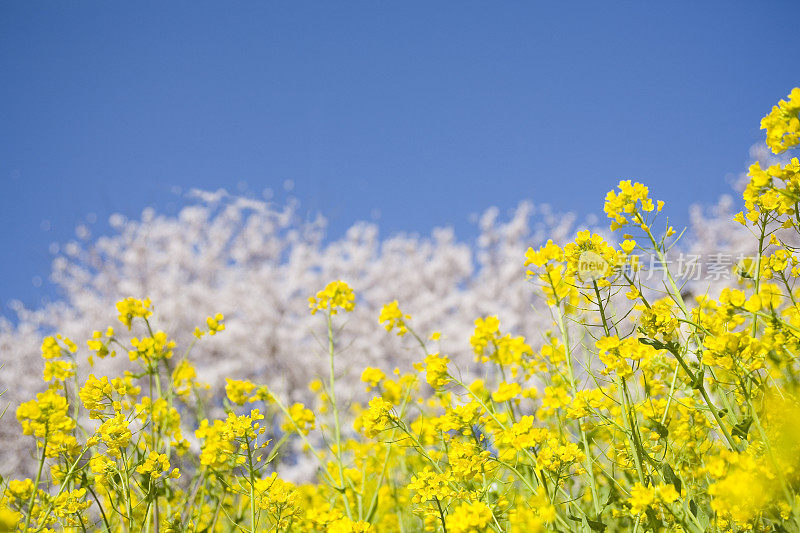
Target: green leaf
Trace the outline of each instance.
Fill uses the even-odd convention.
[[[667,427],[657,420],[652,419],[650,420],[652,427],[652,429],[658,434],[660,438],[665,439],[668,437],[669,431]]]
[[[598,520],[589,520],[587,517],[586,521],[589,526],[592,530],[592,531],[596,531],[601,533],[605,531],[607,527],[604,523]]]
[[[746,441],[749,431],[750,427],[753,421],[752,417],[748,417],[737,424],[733,427],[732,431],[732,435],[740,438]]]
[[[675,473],[669,464],[663,463],[661,466],[661,471],[664,478],[667,483],[671,483],[680,495],[682,488],[682,483],[679,477]]]
[[[587,524],[593,531],[604,532],[607,527],[604,523],[598,520],[591,520],[587,518],[575,516],[576,515],[568,515],[568,518],[576,522],[581,522]]]
[[[667,345],[660,341],[655,340],[641,337],[637,340],[642,344],[648,345],[658,350],[662,350],[667,348]]]
[[[695,378],[691,385],[693,389],[698,390],[703,387],[704,379],[704,375],[705,371],[703,367],[695,374]]]
[[[689,502],[689,509],[692,514],[696,517],[698,516],[698,510],[696,502],[692,499]]]

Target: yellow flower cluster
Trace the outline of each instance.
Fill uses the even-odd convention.
[[[135,337],[131,339],[132,349],[128,351],[130,361],[137,361],[144,366],[154,365],[159,360],[172,358],[175,342],[168,340],[166,332],[161,331],[157,331],[153,335],[139,339]]]
[[[535,420],[533,416],[529,415],[523,415],[519,421],[504,429],[498,436],[497,443],[513,456],[513,451],[520,451],[538,446],[548,438],[549,434],[548,430],[544,428],[534,426]]]
[[[269,476],[255,481],[254,488],[259,508],[272,516],[279,517],[276,524],[284,529],[290,526],[292,522],[298,518],[301,495],[294,485],[278,477],[274,471]]]
[[[587,230],[578,232],[574,241],[565,245],[563,250],[567,268],[567,274],[585,282],[597,282],[602,286],[607,283],[606,278],[614,274],[624,263],[626,257],[624,252],[619,252],[606,242],[600,235],[591,233]]]
[[[138,317],[146,319],[152,315],[152,304],[149,298],[141,300],[130,297],[116,303],[116,308],[119,313],[118,320],[130,330],[134,319]]]
[[[185,400],[191,393],[195,389],[206,389],[209,387],[207,384],[198,382],[197,377],[196,369],[188,360],[184,359],[178,363],[172,373],[172,384],[175,394]]]
[[[738,219],[740,223],[745,223],[744,217],[754,224],[758,223],[761,217],[773,213],[778,216],[791,215],[795,213],[797,200],[800,196],[800,162],[797,158],[793,158],[786,165],[774,164],[763,170],[759,161],[751,165],[748,172],[749,181],[743,194],[747,214]]]
[[[288,409],[286,420],[281,424],[281,429],[288,432],[293,431],[297,431],[303,434],[307,434],[315,427],[315,414],[301,403],[293,403]]]
[[[89,358],[112,355],[111,346],[128,351],[133,370],[116,377],[91,374],[80,383],[77,345],[64,336],[47,337],[42,344],[45,390],[15,410],[23,432],[35,441],[36,477],[1,480],[0,531],[143,531],[232,533],[238,531],[356,532],[391,533],[401,531],[464,532],[758,532],[800,530],[800,302],[797,240],[799,235],[797,161],[786,166],[754,168],[743,199],[757,244],[759,257],[738,265],[738,286],[690,298],[668,270],[664,283],[651,288],[635,269],[618,268],[637,248],[666,262],[671,226],[656,234],[652,225],[663,204],[650,199],[647,187],[625,180],[605,198],[613,229],[636,225],[646,237],[638,243],[625,234],[617,247],[584,230],[562,247],[551,241],[525,253],[524,270],[552,315],[552,324],[531,341],[501,330],[499,316],[478,317],[469,343],[478,360],[469,367],[429,349],[425,340],[438,341],[438,332],[419,332],[395,300],[383,307],[377,320],[388,330],[415,338],[420,361],[410,369],[366,367],[360,375],[372,397],[367,401],[337,398],[337,377],[341,375],[338,311],[352,311],[357,297],[346,283],[336,280],[308,300],[312,315],[323,310],[330,372],[313,380],[306,391],[290,391],[292,404],[256,380],[226,378],[224,395],[199,382],[188,353],[175,365],[170,358],[177,344],[151,326],[151,301],[127,298],[116,305],[122,324],[148,333],[127,341],[109,329],[88,339]],[[797,144],[798,88],[764,120],[769,146],[782,150]],[[280,476],[286,464],[304,462],[316,471],[316,477],[295,484]],[[222,316],[207,319],[209,335],[225,330]]]
[[[403,313],[399,308],[397,300],[383,306],[379,315],[379,322],[384,325],[387,331],[391,331],[393,329],[397,329],[397,336],[404,336],[408,331],[405,321],[411,319],[410,315]]]
[[[663,484],[646,486],[640,483],[635,483],[631,489],[628,502],[631,507],[631,512],[637,516],[660,504],[668,506],[679,498],[679,493],[672,484]]]
[[[98,379],[94,374],[90,374],[86,380],[83,387],[79,390],[78,395],[84,407],[89,411],[92,418],[101,418],[110,406],[113,412],[118,412],[131,407],[133,402],[140,392],[141,388],[133,384],[132,374],[128,374],[122,378],[114,378],[110,381],[106,375]]]
[[[143,463],[136,467],[136,472],[142,475],[148,476],[151,478],[157,478],[168,473],[170,466],[169,460],[166,454],[151,451],[145,458]],[[170,473],[170,477],[175,478],[179,477],[179,470],[176,468]]]
[[[372,367],[368,367],[364,369],[361,375],[361,381],[368,384],[367,391],[368,391],[378,386],[386,377],[384,372],[377,368]]]
[[[662,299],[647,305],[641,304],[634,307],[641,312],[639,319],[639,327],[649,338],[661,340],[665,342],[669,342],[675,338],[678,332],[679,322],[674,313],[672,302],[667,299]]]
[[[369,438],[373,438],[383,431],[391,427],[393,416],[392,417],[393,404],[380,397],[370,399],[369,406],[358,418],[355,424],[355,428]]]
[[[73,452],[77,445],[77,441],[72,432],[76,425],[75,420],[69,416],[69,404],[67,398],[55,389],[48,389],[47,391],[37,394],[37,398],[24,403],[17,407],[16,416],[22,427],[23,434],[37,437],[37,444],[44,449],[44,454],[48,457],[55,457],[59,454]]]
[[[312,314],[314,314],[318,311],[326,311],[333,315],[337,314],[340,309],[349,312],[353,310],[355,306],[355,294],[348,284],[342,281],[335,281],[330,283],[313,297],[309,297],[309,307]]]
[[[99,427],[97,431],[97,435],[102,442],[107,448],[107,454],[113,457],[120,457],[131,442],[133,434],[129,426],[129,422],[123,413],[118,413],[103,422]]]
[[[103,340],[104,334],[99,331],[94,331],[91,339],[87,340],[87,344],[90,350],[94,351],[97,356],[102,359],[108,356],[114,357],[117,353],[110,349],[110,344],[114,337],[114,330],[112,327],[108,327],[105,333],[106,340]],[[90,364],[93,364],[93,360],[90,356]]]
[[[563,252],[561,248],[555,244],[549,239],[546,244],[538,249],[528,248],[525,254],[524,266],[526,267],[532,264],[537,267],[541,267],[550,261],[563,262]]]
[[[47,382],[55,381],[59,382],[63,382],[75,375],[76,363],[74,359],[74,355],[78,348],[76,344],[68,338],[60,335],[46,337],[43,341],[41,348],[42,354],[44,361],[43,380]],[[68,360],[62,360],[64,356]]]
[[[432,388],[437,389],[441,388],[449,382],[450,378],[447,371],[447,366],[450,361],[448,357],[436,353],[426,356],[424,361],[426,370],[426,378],[427,382]]]
[[[638,338],[628,337],[622,340],[614,335],[603,337],[596,342],[598,350],[598,358],[607,366],[603,373],[613,373],[623,378],[632,376],[636,365],[647,365],[656,354],[656,350],[650,345],[641,343]]]
[[[649,196],[649,188],[639,182],[633,183],[629,180],[621,180],[618,185],[618,191],[614,190],[608,192],[605,199],[604,211],[613,222],[610,229],[615,230],[632,223],[645,229],[647,226],[645,222],[645,213],[649,213],[656,209],[659,213],[663,207],[663,202],[659,201],[654,205],[653,201]]]
[[[505,367],[509,367],[515,376],[524,361],[525,357],[532,354],[532,350],[523,337],[519,336],[513,337],[509,334],[502,335],[500,331],[500,320],[495,316],[476,319],[474,333],[470,339],[470,343],[480,362],[487,362],[491,361]]]
[[[212,336],[217,333],[225,330],[224,315],[219,312],[212,317],[210,316],[206,318],[207,331],[200,330],[200,327],[195,327],[194,336],[199,339],[207,333]]]
[[[800,143],[800,88],[794,88],[788,95],[788,100],[781,100],[761,121],[761,129],[766,129],[766,143],[774,153],[780,153]]]
[[[463,503],[456,507],[448,516],[448,531],[455,533],[478,533],[483,532],[493,519],[492,511],[484,502],[478,501],[470,503]]]
[[[234,380],[226,377],[226,382],[225,391],[228,399],[235,404],[241,405],[250,400],[250,394],[255,390],[256,386],[251,382],[244,380]]]

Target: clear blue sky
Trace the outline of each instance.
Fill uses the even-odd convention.
[[[356,220],[371,219],[378,208],[382,231],[428,231],[432,226],[450,224],[465,238],[472,234],[468,216],[494,204],[506,210],[524,198],[583,213],[601,212],[603,194],[622,177],[648,182],[681,222],[691,201],[710,203],[729,188],[724,177],[742,171],[749,145],[762,139],[758,119],[800,80],[799,2],[722,2],[356,2],[112,2],[24,0],[0,3],[0,314],[12,297],[34,306],[53,291],[47,287],[51,245],[72,239],[76,225],[96,216],[95,233],[107,231],[106,219],[115,211],[134,217],[148,204],[173,213],[182,201],[173,188],[244,188],[257,196],[267,187],[286,197],[282,184],[290,179],[303,208],[328,216],[334,237]],[[40,288],[31,283],[36,276],[46,280]]]

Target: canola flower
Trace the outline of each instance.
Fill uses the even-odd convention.
[[[501,316],[477,316],[469,343],[475,356],[474,368],[465,369],[429,346],[441,334],[415,331],[413,318],[395,300],[382,308],[375,325],[405,339],[420,361],[409,369],[368,367],[359,374],[370,397],[364,404],[340,405],[336,393],[337,377],[349,370],[341,364],[338,331],[347,324],[340,315],[354,310],[357,293],[343,280],[334,281],[309,298],[309,313],[321,315],[319,323],[330,373],[309,379],[314,402],[291,401],[252,378],[226,377],[225,398],[213,397],[191,360],[191,345],[225,331],[225,316],[210,316],[185,351],[150,322],[156,319],[151,301],[127,298],[117,303],[118,322],[138,335],[125,344],[110,327],[93,333],[83,354],[75,342],[57,334],[42,342],[43,391],[15,408],[21,432],[30,438],[36,476],[0,481],[0,531],[337,532],[683,532],[800,531],[800,295],[795,285],[800,272],[792,232],[800,232],[797,158],[785,164],[752,168],[738,221],[750,227],[759,246],[757,259],[737,266],[739,286],[690,299],[668,271],[663,285],[649,288],[634,266],[634,250],[652,253],[663,262],[677,232],[658,218],[664,207],[644,185],[625,179],[606,196],[605,209],[613,231],[629,231],[614,241],[582,230],[569,242],[520,251],[520,271],[544,297],[554,320],[538,344],[504,328]],[[798,145],[800,89],[795,89],[762,120],[768,146],[778,153]],[[116,377],[78,371],[98,358],[113,357],[126,352],[131,370]],[[281,459],[308,461],[317,468],[315,478],[294,483],[281,476]]]
[[[313,297],[309,297],[309,307],[312,314],[322,311],[326,311],[333,315],[340,310],[347,312],[353,310],[355,306],[355,295],[352,289],[343,281],[335,281],[330,283]]]

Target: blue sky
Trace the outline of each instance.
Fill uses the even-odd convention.
[[[242,190],[257,196],[270,188],[279,200],[292,193],[306,210],[326,215],[334,237],[356,220],[378,219],[384,234],[400,231],[426,232],[436,225],[451,225],[466,239],[474,233],[468,215],[494,205],[507,210],[523,199],[550,203],[558,209],[601,213],[603,194],[623,177],[643,180],[668,204],[672,217],[684,223],[690,202],[712,203],[729,188],[730,176],[742,171],[750,146],[762,139],[758,119],[799,82],[798,2],[355,2],[46,2],[25,0],[0,3],[0,249],[0,314],[11,315],[6,302],[16,298],[31,306],[54,294],[48,284],[51,244],[71,240],[76,225],[96,219],[94,234],[107,232],[107,218],[114,211],[136,217],[146,205],[172,213],[184,202],[175,187]],[[295,185],[289,194],[283,188],[288,179]]]

